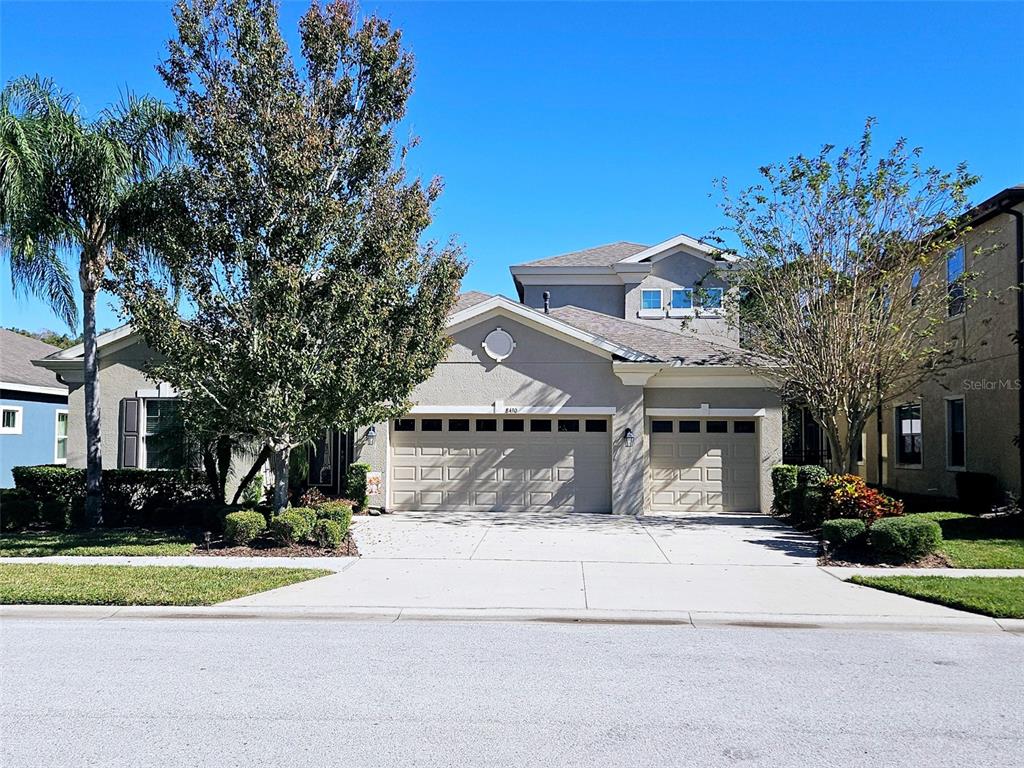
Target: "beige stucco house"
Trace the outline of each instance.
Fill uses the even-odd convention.
[[[754,373],[720,311],[729,293],[712,250],[694,239],[682,235],[654,246],[617,243],[511,267],[519,300],[473,292],[462,294],[447,322],[452,345],[445,361],[412,393],[413,408],[402,418],[361,429],[354,434],[330,433],[317,451],[312,482],[339,491],[343,468],[353,461],[367,462],[374,473],[373,505],[391,510],[566,511],[626,514],[675,514],[767,510],[771,502],[769,470],[782,456],[782,411],[776,390]],[[148,380],[142,370],[152,351],[126,326],[101,336],[99,347],[105,466],[159,467],[164,457],[155,439],[176,395],[167,384]],[[73,348],[39,361],[69,384],[71,412],[83,412],[81,348]],[[85,442],[81,418],[72,420],[67,463],[84,466]]]

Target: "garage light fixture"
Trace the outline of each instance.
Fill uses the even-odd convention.
[[[365,436],[366,442],[369,446],[373,446],[376,440],[377,434],[376,425],[370,425],[365,432]]]
[[[636,438],[634,433],[631,428],[627,427],[624,432],[623,437],[625,445],[628,448],[633,446]]]

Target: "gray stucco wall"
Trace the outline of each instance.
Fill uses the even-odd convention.
[[[653,263],[650,274],[646,275],[640,282],[630,283],[625,286],[625,318],[638,320],[666,330],[680,330],[682,320],[675,318],[663,318],[659,319],[639,318],[642,291],[646,289],[662,289],[664,305],[668,306],[671,299],[671,290],[679,288],[695,288],[699,282],[703,288],[719,287],[728,288],[728,283],[713,275],[714,265],[706,260],[684,252],[679,252]],[[694,317],[688,320],[688,327],[703,335],[718,336],[733,340],[738,339],[738,333],[722,318],[701,312],[698,308]]]
[[[624,287],[620,285],[553,285],[525,285],[523,303],[532,308],[543,309],[543,294],[545,290],[551,292],[550,307],[575,306],[617,317],[624,317]]]
[[[118,467],[120,400],[135,397],[137,390],[151,389],[157,385],[143,374],[142,368],[154,355],[143,341],[100,357],[100,384],[101,440],[104,468],[114,468]],[[84,417],[84,385],[72,383],[69,387],[69,425],[68,466],[84,468],[86,461],[86,447]]]

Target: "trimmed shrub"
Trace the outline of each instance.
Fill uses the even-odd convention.
[[[31,498],[46,508],[45,521],[54,528],[64,528],[79,520],[84,510],[85,484],[85,470],[67,467],[63,465],[40,465],[36,466],[18,466],[11,468],[16,488],[29,494]],[[38,521],[41,525],[44,521],[41,516]]]
[[[247,545],[266,530],[267,524],[263,515],[257,511],[247,510],[228,513],[224,519],[224,533],[227,540],[234,545],[239,546]]]
[[[42,522],[42,505],[37,501],[26,490],[14,488],[15,489],[0,489],[0,524],[4,530],[16,530],[38,525]]]
[[[869,526],[879,519],[885,517],[894,517],[902,515],[904,510],[902,503],[867,485],[865,479],[857,475],[830,475],[823,484],[826,496],[825,501],[826,507],[824,511],[826,516],[835,519],[859,519]]]
[[[964,472],[956,472],[955,480],[957,497],[961,511],[968,513],[981,514],[990,512],[992,507],[999,503],[998,484],[997,478],[991,474],[979,472]]]
[[[312,532],[313,524],[307,516],[301,513],[296,509],[287,509],[270,520],[269,529],[276,540],[283,545],[288,546],[308,538]]]
[[[289,510],[300,515],[306,520],[309,529],[311,532],[318,518],[316,510],[305,507],[293,507]]]
[[[778,515],[786,515],[790,513],[789,504],[790,493],[797,487],[797,475],[799,466],[781,464],[771,467],[771,477],[773,492],[772,513]]]
[[[338,524],[343,536],[347,533],[351,524],[353,509],[351,503],[347,501],[330,501],[319,505],[316,509],[317,518],[322,519],[330,520]]]
[[[882,558],[890,562],[902,563],[918,559],[935,551],[942,541],[941,527],[935,521],[914,516],[881,519],[871,527],[869,534],[869,544]]]
[[[331,549],[337,549],[341,544],[344,535],[339,524],[331,519],[320,519],[316,523],[313,529],[312,538],[319,547]]]
[[[202,525],[202,509],[212,502],[207,484],[201,473],[192,471],[129,469],[110,469],[103,472],[104,524],[109,527],[158,527],[192,525]]]
[[[867,526],[861,519],[830,519],[824,521],[821,526],[821,535],[822,539],[837,548],[843,547],[862,539],[867,534]]]
[[[822,484],[829,474],[823,467],[813,465],[799,467],[797,474],[797,486],[790,494],[790,514],[795,518],[797,522],[817,527],[825,519],[825,494]]]
[[[360,511],[365,510],[369,503],[369,499],[367,493],[367,473],[372,469],[370,465],[365,463],[352,463],[349,468],[346,480],[346,487],[348,495],[355,501]]]

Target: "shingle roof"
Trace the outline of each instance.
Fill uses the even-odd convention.
[[[53,372],[32,365],[32,360],[41,359],[60,350],[57,347],[18,333],[0,328],[0,381],[7,383],[35,386],[66,388],[57,381]]]
[[[686,331],[676,332],[655,328],[640,322],[614,317],[573,306],[565,306],[552,309],[550,314],[557,319],[620,345],[633,349],[651,358],[652,362],[671,362],[686,365],[711,366],[738,366],[749,365],[752,359],[750,353],[725,339],[712,342]]]
[[[623,259],[645,250],[648,246],[631,242],[622,241],[602,245],[583,250],[557,255],[514,266],[609,266]]]
[[[451,311],[452,314],[462,311],[491,298],[492,295],[477,291],[467,291],[460,294]]]

